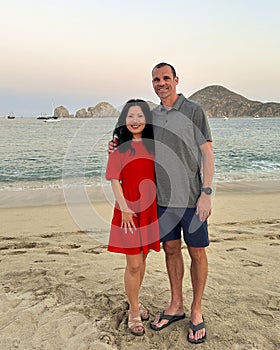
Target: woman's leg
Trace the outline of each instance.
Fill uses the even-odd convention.
[[[129,304],[129,319],[140,318],[139,301],[138,301],[140,289],[143,279],[145,271],[145,260],[142,253],[135,255],[126,255],[126,259],[127,263],[124,276],[125,288]],[[143,326],[139,326],[133,328],[134,331],[143,331]]]
[[[149,312],[147,308],[139,301],[138,305],[140,309],[140,313],[142,321],[143,320],[148,320],[149,318]],[[146,261],[147,255],[144,255],[143,253],[143,263],[142,268],[140,274],[140,288],[141,288],[144,278],[146,267]]]
[[[147,255],[142,254],[142,260],[143,262],[142,267],[140,273],[140,289],[144,278],[146,267],[146,261]]]
[[[135,312],[139,314],[138,300],[140,288],[143,280],[145,269],[143,262],[143,254],[141,253],[136,255],[126,255],[126,259],[127,263],[125,271],[124,279],[125,285],[125,290],[127,295],[130,309],[133,313]]]

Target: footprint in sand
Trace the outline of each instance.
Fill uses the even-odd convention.
[[[83,250],[83,253],[98,254],[100,254],[106,250],[108,248],[105,246],[97,246],[99,247],[95,247]]]
[[[225,250],[229,252],[234,251],[246,251],[247,249],[248,248],[240,247],[235,247]]]
[[[24,254],[28,252],[28,249],[32,249],[37,248],[44,247],[48,245],[48,243],[44,243],[28,242],[12,242],[14,243],[10,243],[3,246],[0,246],[0,250],[5,250],[7,255],[15,255]]]
[[[61,248],[68,249],[77,249],[81,247],[81,245],[77,244],[73,243],[75,244],[70,244],[62,245]]]
[[[7,254],[9,255],[18,255],[27,253],[27,251],[23,251],[17,250],[16,251],[12,251]]]
[[[272,240],[279,240],[280,238],[280,234],[276,234],[272,233],[271,234],[267,234],[263,236],[267,238],[268,238]]]
[[[260,263],[255,261],[249,260],[241,260],[241,263],[242,261],[244,267],[248,266],[255,267],[259,267],[264,266]]]
[[[218,243],[224,241],[222,239],[216,238],[212,238],[211,241],[211,243]]]
[[[224,241],[233,241],[240,240],[240,238],[238,237],[227,237],[229,238],[224,238]]]
[[[55,233],[50,233],[52,234],[45,234],[41,235],[41,238],[51,238],[55,236]]]
[[[48,251],[47,254],[50,255],[57,255],[55,254],[60,255],[69,255],[69,253],[67,252],[58,251],[50,250],[52,251]]]
[[[274,296],[270,296],[269,298],[268,305],[267,304],[268,309],[269,309],[273,311],[279,311],[280,303],[280,299],[278,297]]]

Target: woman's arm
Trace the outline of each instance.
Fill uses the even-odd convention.
[[[137,215],[129,208],[125,199],[123,193],[122,187],[118,179],[111,179],[111,184],[112,188],[115,198],[119,205],[120,209],[122,213],[122,221],[121,225],[125,230],[125,232],[128,228],[132,234],[133,233],[133,229],[136,230],[136,227],[133,220],[133,216]]]

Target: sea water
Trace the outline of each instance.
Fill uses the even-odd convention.
[[[27,189],[62,188],[66,186],[75,186],[76,181],[82,180],[86,186],[96,185],[104,183],[104,176],[107,160],[107,145],[112,136],[112,132],[117,118],[64,119],[60,122],[52,123],[46,123],[35,118],[18,118],[11,120],[0,118],[0,191],[18,191]],[[216,118],[209,118],[213,139],[213,146],[215,157],[215,182],[270,180],[280,180],[279,128],[280,124],[280,118],[231,118],[227,120]]]

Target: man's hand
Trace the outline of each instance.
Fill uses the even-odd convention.
[[[113,141],[112,140],[108,142],[108,152],[109,154],[114,152],[114,149],[115,151],[117,147],[115,146]]]
[[[202,192],[197,202],[196,210],[196,214],[198,215],[200,221],[202,222],[206,220],[210,217],[212,210],[211,196],[206,194]]]

